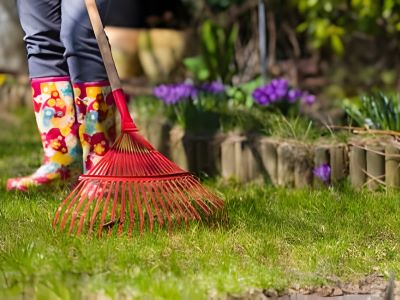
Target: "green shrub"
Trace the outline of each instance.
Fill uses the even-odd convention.
[[[349,101],[344,101],[344,109],[351,119],[353,121],[359,126],[365,126],[372,129],[393,130],[400,131],[400,101],[398,95],[397,97],[380,93],[360,97],[361,98],[359,103],[352,103]]]

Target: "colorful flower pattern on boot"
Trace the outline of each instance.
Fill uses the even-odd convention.
[[[77,113],[78,124],[80,124],[79,133],[83,151],[84,173],[86,173],[104,156],[114,142],[116,137],[115,105],[110,86],[108,82],[96,82],[92,83],[74,83],[75,104]]]
[[[52,77],[50,78],[42,78],[32,79],[31,83],[33,94],[33,105],[37,124],[41,137],[44,153],[44,162],[34,173],[29,176],[9,179],[7,185],[7,190],[17,190],[26,191],[31,187],[50,183],[57,179],[66,179],[79,174],[81,171],[81,148],[78,136],[78,131],[79,127],[75,115],[74,98],[72,86],[68,77]]]

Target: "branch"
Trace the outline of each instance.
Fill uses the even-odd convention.
[[[328,126],[329,129],[338,130],[347,130],[355,134],[370,134],[383,135],[400,136],[400,131],[388,130],[381,130],[365,128],[361,127],[343,126],[333,125]]]
[[[285,22],[282,25],[283,30],[285,31],[288,37],[289,41],[293,48],[295,58],[299,58],[301,55],[301,53],[300,46],[295,33],[293,29]]]
[[[267,9],[267,19],[268,37],[269,35],[268,42],[268,46],[269,50],[268,57],[268,64],[269,66],[273,66],[275,64],[276,60],[276,52],[277,34],[275,21],[275,17],[272,11]]]

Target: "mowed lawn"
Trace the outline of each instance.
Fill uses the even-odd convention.
[[[10,117],[0,116],[0,299],[18,298],[22,293],[29,297],[35,295],[39,299],[76,299],[98,293],[112,295],[130,295],[138,298],[203,299],[211,295],[240,294],[251,288],[274,288],[280,290],[296,285],[305,286],[326,284],[334,276],[346,282],[359,279],[376,272],[386,275],[390,273],[400,274],[400,194],[393,191],[353,191],[345,184],[340,187],[314,191],[277,189],[270,186],[227,184],[217,180],[206,183],[210,188],[219,192],[226,200],[227,219],[209,224],[196,224],[188,229],[177,229],[169,235],[167,231],[147,232],[131,237],[114,237],[101,239],[84,237],[74,238],[52,230],[51,221],[58,204],[68,192],[68,187],[56,186],[46,190],[42,189],[23,194],[6,192],[5,187],[7,177],[30,173],[40,162],[40,145],[32,115],[26,111],[18,111]]]

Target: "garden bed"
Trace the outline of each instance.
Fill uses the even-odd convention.
[[[146,123],[145,128],[142,132],[156,147],[186,170],[199,174],[218,175],[226,179],[234,179],[240,182],[262,182],[266,180],[277,186],[296,188],[311,187],[317,188],[330,184],[335,184],[348,179],[353,187],[357,188],[366,186],[370,189],[376,189],[382,186],[400,188],[400,172],[398,172],[400,161],[400,145],[394,138],[388,137],[380,138],[350,137],[347,142],[334,139],[323,139],[312,141],[303,141],[291,139],[267,137],[260,135],[246,135],[235,133],[217,133],[210,135],[198,135],[186,132],[177,125],[172,128],[165,123],[161,124],[158,119],[156,121],[150,120]],[[320,174],[324,167],[328,169],[326,174]]]

